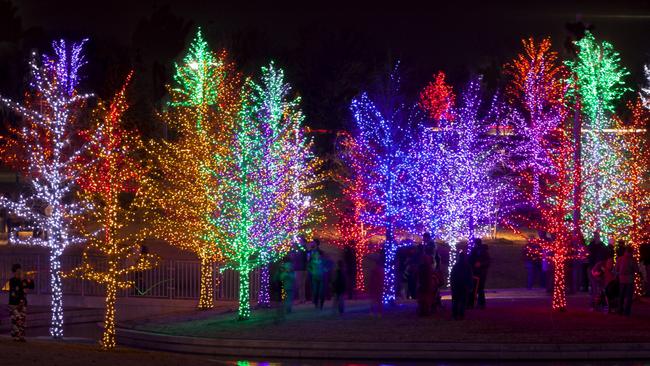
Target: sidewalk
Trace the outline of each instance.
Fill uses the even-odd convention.
[[[411,300],[386,309],[381,319],[369,317],[366,301],[349,301],[347,311],[343,316],[334,315],[329,302],[325,311],[317,311],[309,304],[297,306],[294,312],[282,320],[275,309],[254,311],[252,319],[245,322],[235,321],[235,312],[195,317],[149,319],[145,322],[131,322],[121,325],[118,334],[120,343],[136,347],[219,356],[340,358],[411,359],[447,358],[452,359],[540,359],[645,358],[650,357],[650,306],[647,302],[635,303],[632,318],[589,311],[587,295],[579,294],[569,298],[569,311],[564,313],[551,312],[550,299],[543,291],[509,290],[496,290],[488,293],[488,308],[484,310],[469,310],[464,321],[450,321],[449,302],[444,300],[446,308],[429,318],[420,318],[415,315],[416,304]]]

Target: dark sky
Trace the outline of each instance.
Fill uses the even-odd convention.
[[[621,53],[623,62],[631,70],[630,85],[634,87],[640,81],[643,62],[650,61],[650,2],[606,1],[566,1],[555,4],[544,0],[511,2],[484,1],[480,6],[466,1],[447,1],[440,5],[432,1],[420,4],[397,0],[384,7],[371,3],[365,6],[352,2],[322,2],[318,5],[284,5],[271,7],[272,1],[155,1],[151,0],[111,1],[54,1],[22,0],[14,1],[24,29],[39,28],[49,37],[90,37],[98,55],[117,53],[135,54],[149,62],[159,62],[162,66],[161,72],[170,75],[173,58],[178,56],[193,29],[183,33],[182,27],[165,31],[142,31],[143,26],[153,14],[168,6],[164,13],[173,16],[190,30],[199,25],[204,28],[214,48],[227,47],[245,71],[251,72],[272,58],[285,68],[296,89],[303,95],[308,116],[316,127],[345,127],[346,109],[350,98],[368,85],[369,81],[390,62],[400,59],[412,89],[416,90],[427,83],[432,73],[440,69],[447,71],[456,86],[465,81],[470,73],[494,71],[518,52],[520,39],[529,36],[551,36],[557,50],[564,52],[565,24],[576,19],[576,15],[593,26],[597,38],[611,41]],[[103,59],[102,67],[108,67]]]

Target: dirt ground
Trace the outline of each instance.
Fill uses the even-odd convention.
[[[629,317],[590,311],[588,296],[582,295],[569,298],[569,311],[562,313],[550,311],[550,298],[491,299],[486,310],[468,310],[465,321],[454,321],[450,319],[449,302],[445,301],[446,308],[431,317],[423,318],[416,317],[416,304],[411,301],[386,310],[380,319],[369,317],[367,303],[358,301],[349,304],[347,313],[342,316],[334,315],[329,302],[326,310],[318,311],[309,305],[302,305],[285,319],[281,319],[275,309],[254,311],[253,318],[245,322],[236,322],[234,314],[177,318],[164,321],[159,319],[145,324],[137,324],[134,328],[170,334],[214,338],[237,338],[246,339],[347,341],[372,342],[376,341],[449,342],[545,343],[650,342],[650,302],[634,303],[633,315]]]

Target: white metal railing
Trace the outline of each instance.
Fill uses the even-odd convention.
[[[135,286],[127,290],[121,291],[118,296],[131,297],[182,299],[198,299],[200,282],[200,261],[161,259],[158,266],[149,270],[130,274],[129,279],[134,281]],[[0,285],[4,286],[11,276],[11,266],[15,263],[20,263],[24,271],[35,271],[35,294],[50,294],[49,273],[49,259],[47,255],[37,254],[0,254]],[[215,300],[238,300],[239,282],[239,274],[233,270],[218,271],[216,267],[213,272]],[[75,278],[67,278],[63,280],[63,294],[87,296],[104,296],[104,287],[92,281]],[[81,263],[81,255],[64,255],[61,259],[63,271],[69,271]],[[251,300],[256,301],[259,288],[259,272],[254,270],[251,274]],[[105,260],[99,257],[91,257],[90,260],[99,268],[105,265]]]

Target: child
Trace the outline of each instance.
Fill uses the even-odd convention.
[[[13,264],[12,269],[13,276],[9,282],[9,308],[11,315],[12,328],[11,329],[11,335],[14,341],[25,342],[25,327],[27,303],[26,293],[25,289],[34,289],[34,283],[32,279],[28,278],[24,278],[23,272],[20,264]]]

